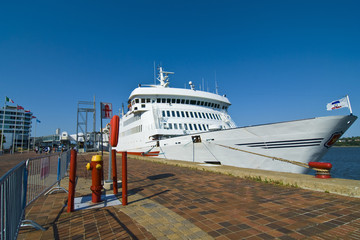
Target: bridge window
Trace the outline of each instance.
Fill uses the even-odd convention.
[[[198,118],[197,114],[198,113],[194,112],[195,118]]]
[[[181,116],[184,118],[185,117],[184,112],[185,111],[181,111]]]
[[[165,115],[165,111],[162,111],[162,117],[163,117],[167,116]]]
[[[167,111],[167,117],[170,117],[170,111]]]
[[[188,130],[188,127],[186,123],[184,123],[184,126],[185,130]]]
[[[172,111],[172,117],[175,117],[175,111]]]
[[[176,99],[172,99],[172,103],[176,103]]]
[[[194,129],[197,130],[197,127],[195,123],[194,125]]]
[[[186,117],[189,118],[189,114],[186,110],[185,114],[186,112]]]
[[[176,111],[177,117],[180,117],[180,112],[178,111]]]
[[[174,129],[178,129],[178,126],[175,122],[174,125]]]
[[[181,99],[181,104],[184,104],[185,103],[185,99]]]
[[[182,126],[181,122],[180,124],[179,122],[179,129],[183,129]]]
[[[198,123],[199,130],[203,131],[202,130],[200,123],[199,125]]]
[[[169,129],[172,129],[172,123],[167,124],[169,125]]]
[[[190,131],[191,130],[193,130],[192,124],[189,124]]]
[[[190,115],[192,119],[194,117],[192,112],[190,112]]]

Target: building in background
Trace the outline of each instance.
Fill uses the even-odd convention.
[[[30,138],[32,123],[32,115],[33,115],[30,111],[26,111],[20,106],[4,106],[0,111],[0,130],[1,134],[4,133],[3,136],[0,136],[0,139],[3,139],[0,148],[0,152],[8,152],[21,151],[30,147]]]

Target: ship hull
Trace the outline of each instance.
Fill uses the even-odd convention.
[[[306,173],[309,169],[299,165],[306,165],[311,161],[318,161],[325,155],[327,151],[336,141],[352,124],[358,117],[349,114],[348,116],[337,116],[323,117],[293,121],[268,124],[245,127],[186,135],[155,141],[148,143],[144,146],[138,146],[134,148],[121,148],[121,138],[120,143],[117,148],[118,151],[126,151],[140,155],[149,155],[155,157],[173,160],[179,160],[203,163],[213,163],[244,168],[260,169],[274,171],[298,173]]]

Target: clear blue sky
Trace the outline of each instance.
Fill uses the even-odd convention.
[[[57,127],[72,134],[76,132],[77,101],[92,101],[95,94],[98,111],[100,101],[111,102],[117,114],[122,103],[126,103],[129,93],[140,83],[153,83],[153,62],[161,63],[166,70],[176,72],[171,78],[171,87],[182,87],[191,80],[198,87],[204,82],[205,88],[215,92],[215,74],[220,94],[227,95],[232,104],[229,111],[238,126],[243,126],[321,116],[349,114],[348,108],[329,112],[325,108],[327,103],[349,94],[354,114],[360,115],[360,1],[267,1],[217,0],[193,1],[122,1],[1,1],[0,9],[0,105],[4,105],[4,99],[6,95],[18,104],[32,111],[42,123],[37,126],[37,136],[54,134]],[[360,136],[360,120],[351,127],[345,136]],[[97,117],[97,130],[101,124]]]

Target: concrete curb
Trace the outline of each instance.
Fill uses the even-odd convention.
[[[241,168],[221,165],[215,166],[199,163],[165,159],[150,157],[128,155],[128,158],[150,161],[171,165],[190,168],[204,171],[208,171],[243,178],[251,179],[263,182],[267,182],[282,185],[298,187],[304,189],[330,193],[359,198],[360,196],[360,181],[356,180],[341,179],[337,178],[323,179],[315,178],[314,176],[303,174],[298,174],[281,172],[269,171],[255,169]]]

